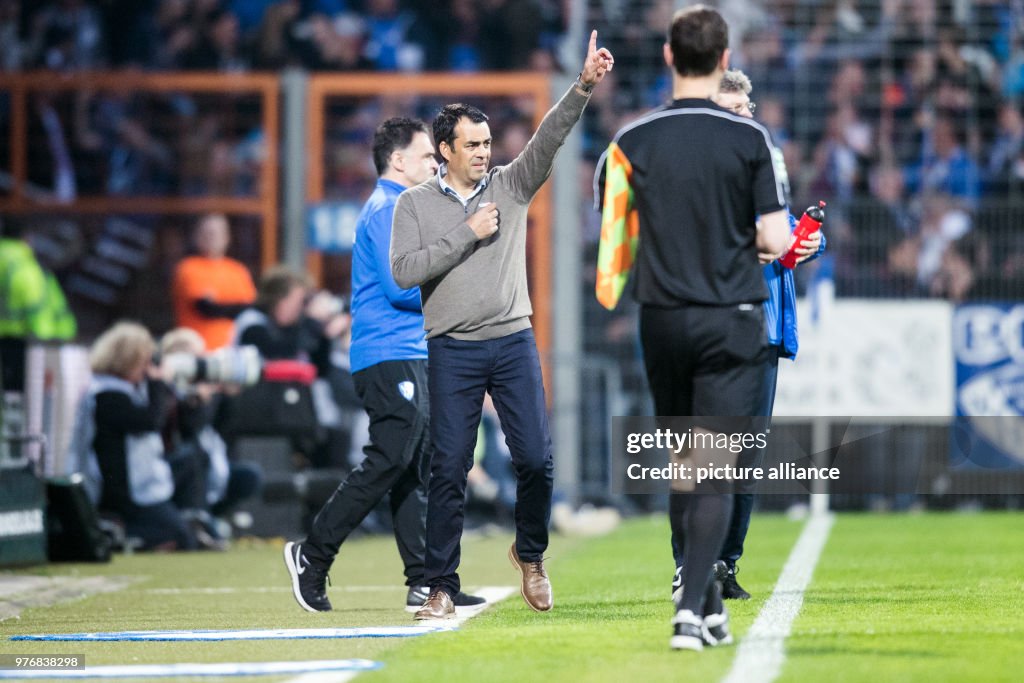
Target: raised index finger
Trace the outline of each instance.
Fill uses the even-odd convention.
[[[596,52],[597,29],[593,30],[590,36],[588,51],[588,55],[592,54]]]

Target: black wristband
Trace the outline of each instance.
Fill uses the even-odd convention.
[[[583,83],[582,78],[582,72],[580,72],[576,79],[574,83],[575,87],[588,94],[592,93],[595,84],[588,85]]]

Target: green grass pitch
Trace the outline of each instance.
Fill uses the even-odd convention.
[[[659,517],[632,519],[611,535],[598,539],[552,538],[548,568],[555,588],[555,609],[549,614],[533,614],[516,594],[453,632],[412,638],[191,643],[41,643],[8,641],[12,634],[121,630],[287,628],[413,624],[404,607],[401,567],[391,538],[364,539],[346,545],[331,574],[334,613],[309,615],[294,604],[277,542],[240,543],[228,553],[118,556],[110,565],[53,565],[21,574],[132,577],[128,588],[50,607],[25,609],[19,618],[0,622],[0,653],[85,654],[88,665],[369,658],[385,662],[382,670],[361,675],[359,681],[447,681],[716,681],[726,675],[738,650],[735,646],[695,653],[668,651],[671,565],[666,521]],[[839,515],[786,645],[781,681],[1024,681],[1024,514]],[[802,526],[780,516],[755,514],[739,579],[755,599],[729,603],[734,632],[741,638],[767,599]],[[518,576],[505,557],[510,535],[470,538],[464,543],[462,575],[467,587],[515,584]],[[275,681],[287,678],[270,676],[229,680]]]

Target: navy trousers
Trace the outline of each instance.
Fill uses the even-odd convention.
[[[441,589],[453,596],[462,589],[457,569],[460,563],[467,476],[471,469],[485,391],[491,395],[506,438],[517,479],[517,500],[514,513],[517,552],[523,561],[539,561],[547,547],[553,483],[553,461],[540,364],[532,328],[503,337],[482,341],[462,341],[444,335],[428,340],[431,425],[430,432],[434,447],[428,490],[425,569],[426,583],[433,589]]]

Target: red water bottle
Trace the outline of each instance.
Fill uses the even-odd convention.
[[[794,239],[791,246],[779,260],[780,264],[784,267],[790,269],[794,268],[800,256],[796,250],[809,235],[819,230],[825,217],[824,209],[827,203],[823,201],[819,201],[818,206],[809,207],[804,213],[800,219],[793,234]]]

